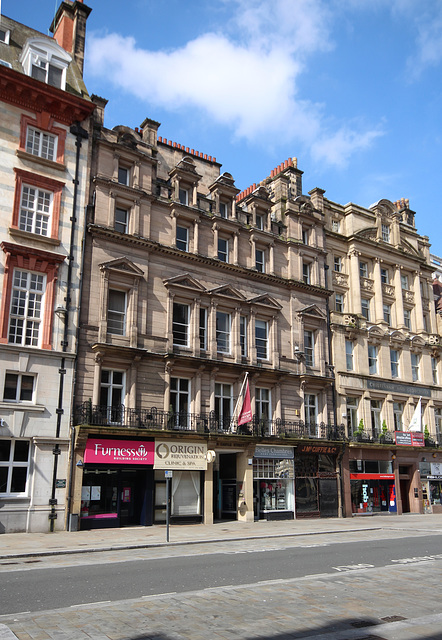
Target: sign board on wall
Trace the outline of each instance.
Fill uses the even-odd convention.
[[[294,459],[294,451],[293,447],[274,446],[266,445],[257,445],[255,449],[254,456],[256,458],[281,459]]]
[[[162,440],[155,439],[155,446],[154,469],[160,469],[193,470],[207,470],[207,444],[204,442],[193,442]]]
[[[84,463],[109,464],[121,464],[152,465],[154,461],[154,442],[142,440],[121,440],[94,438],[89,438],[86,445],[84,459]]]
[[[395,439],[396,445],[407,446],[425,446],[424,435],[423,433],[415,432],[409,432],[395,431]]]

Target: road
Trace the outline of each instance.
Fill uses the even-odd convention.
[[[117,602],[167,594],[177,594],[220,588],[256,585],[267,586],[273,584],[276,590],[286,582],[309,577],[334,576],[377,569],[392,569],[414,565],[430,565],[439,575],[442,568],[442,538],[439,533],[387,532],[376,531],[357,534],[315,536],[314,544],[308,536],[295,539],[289,537],[276,540],[248,540],[212,545],[199,544],[173,549],[151,549],[140,551],[86,554],[81,557],[65,556],[61,558],[41,560],[33,559],[15,563],[7,562],[0,563],[0,615],[6,616],[23,612],[34,612],[57,609],[92,603]]]

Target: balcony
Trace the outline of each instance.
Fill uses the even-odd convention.
[[[204,414],[178,413],[161,411],[154,407],[147,409],[134,409],[128,408],[123,405],[115,406],[101,406],[93,405],[88,401],[74,408],[74,424],[102,427],[136,428],[155,431],[186,432],[238,436],[248,435],[263,438],[268,437],[341,441],[345,441],[345,429],[343,425],[336,426],[331,424],[319,423],[307,423],[302,421],[268,420],[254,416],[250,422],[239,426],[236,420],[220,417],[213,411]]]
[[[360,430],[356,429],[353,434],[350,435],[349,440],[350,442],[354,442],[378,444],[394,445],[396,444],[394,431],[386,431],[371,429]],[[436,448],[438,447],[438,441],[435,441],[432,436],[425,438],[425,447]]]

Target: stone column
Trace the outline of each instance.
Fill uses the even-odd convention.
[[[217,223],[214,223],[212,228],[213,230],[213,239],[214,237],[213,244],[213,257],[216,258],[218,257],[218,246],[219,232]]]
[[[404,319],[404,315],[403,296],[401,278],[401,270],[399,266],[395,269],[394,278],[395,293],[396,307],[396,322],[398,328],[405,328]]]
[[[99,405],[100,403],[101,374],[102,358],[101,354],[96,354],[95,356],[94,369],[93,390],[92,405]]]
[[[420,273],[417,269],[414,274],[414,281],[413,285],[414,293],[415,312],[416,324],[416,329],[418,333],[424,331],[424,327],[423,308],[421,291],[420,284]]]
[[[213,524],[213,462],[207,465],[207,469],[204,474],[204,509],[203,520],[204,524]]]
[[[253,453],[254,445],[249,447],[243,452],[237,453],[237,499],[238,521],[247,522],[254,522],[253,497],[253,464],[249,464],[249,460],[253,460]]]

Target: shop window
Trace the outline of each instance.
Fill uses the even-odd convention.
[[[196,516],[201,515],[201,480],[200,473],[193,471],[189,472],[178,471],[174,471],[172,481],[171,512],[171,516]]]
[[[207,350],[207,308],[200,308],[199,329],[200,350],[204,351]]]
[[[346,365],[347,372],[348,371],[353,371],[354,369],[353,354],[353,342],[349,340],[345,340]]]
[[[304,330],[304,346],[305,362],[306,366],[310,366],[311,367],[315,366],[315,339],[314,332],[310,330]]]
[[[60,182],[32,173],[15,168],[16,182],[12,223],[12,228],[29,233],[46,237],[58,238],[58,233],[61,199],[61,194],[64,184]]]
[[[30,453],[30,441],[17,439],[12,440],[0,439],[0,495],[23,496],[27,494],[27,484],[29,471]]]
[[[115,218],[114,227],[117,232],[125,234],[128,233],[129,221],[129,210],[126,208],[118,207],[118,205],[115,209]]]
[[[294,463],[292,459],[276,459],[254,458],[253,465],[253,476],[257,483],[258,490],[259,510],[262,514],[271,511],[294,511]]]
[[[368,358],[369,374],[377,374],[378,372],[377,364],[378,354],[378,350],[377,346],[373,345],[368,345]]]
[[[216,314],[216,334],[217,352],[222,353],[229,354],[231,349],[231,342],[230,338],[231,330],[231,318],[230,314],[225,312],[217,311]]]
[[[391,374],[392,378],[396,378],[399,377],[399,353],[398,351],[394,349],[390,349],[390,356]]]
[[[176,232],[176,246],[178,250],[189,252],[189,229],[186,227],[177,225]]]
[[[101,373],[100,390],[100,405],[101,411],[105,413],[107,422],[113,424],[118,424],[123,421],[124,411],[125,383],[125,373],[121,371],[102,369]]]
[[[240,340],[241,356],[246,358],[248,354],[247,335],[247,316],[240,316]]]
[[[172,329],[173,333],[173,345],[187,347],[189,346],[189,329],[190,309],[188,305],[177,303],[173,303],[173,325]]]
[[[36,376],[22,373],[10,373],[6,372],[5,377],[3,400],[6,402],[28,402],[30,403],[34,401],[34,395],[35,377]]]
[[[368,321],[370,321],[370,300],[365,298],[361,298],[361,312],[363,317]]]
[[[215,383],[215,413],[221,429],[229,429],[231,420],[233,404],[233,394],[232,385],[221,383]]]
[[[343,294],[337,293],[335,295],[335,310],[340,313],[344,312],[344,298]]]
[[[9,328],[8,339],[9,343],[25,346],[40,346],[44,296],[46,281],[45,275],[15,269],[14,271],[9,320]]]
[[[260,320],[255,320],[255,343],[257,359],[260,360],[267,360],[269,356],[268,351],[268,323],[264,321]]]
[[[180,378],[171,378],[170,385],[170,407],[173,413],[173,428],[182,429],[189,429],[190,400],[190,382],[188,379]]]
[[[108,333],[116,335],[125,335],[126,331],[126,292],[109,289],[108,301],[107,328]]]
[[[218,238],[218,250],[217,255],[219,260],[223,262],[229,262],[229,241],[226,239],[222,238]]]
[[[412,379],[414,382],[419,380],[420,378],[420,355],[415,353],[411,353],[411,361],[412,375]]]

